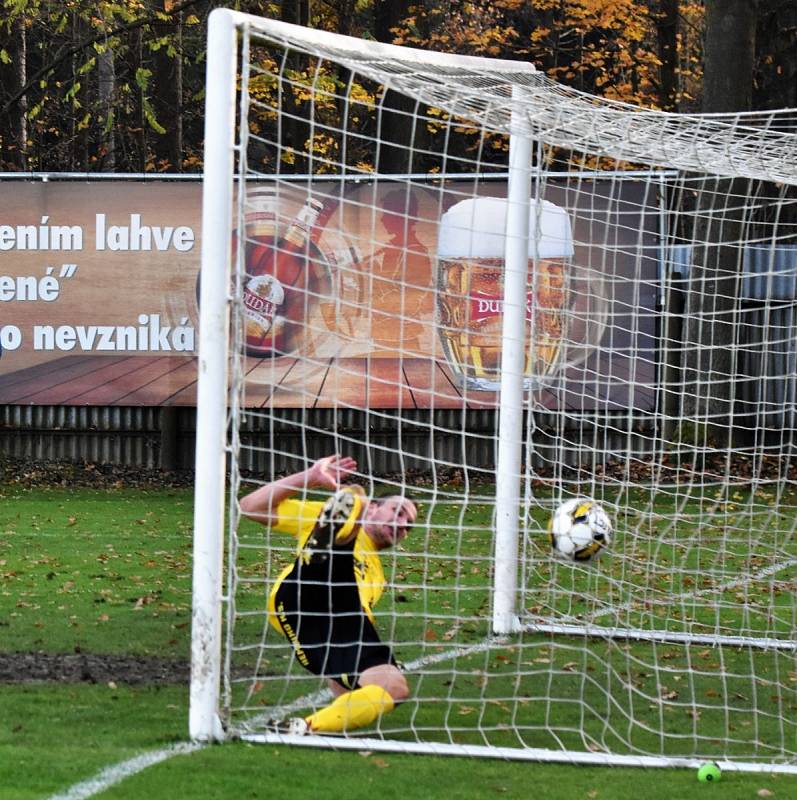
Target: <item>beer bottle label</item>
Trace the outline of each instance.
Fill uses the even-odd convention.
[[[274,324],[274,320],[285,300],[285,292],[280,282],[271,274],[257,275],[249,281],[244,288],[243,304],[247,319],[259,327],[264,335],[270,332]]]

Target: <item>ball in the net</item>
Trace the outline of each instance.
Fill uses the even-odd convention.
[[[716,763],[710,762],[704,764],[699,768],[697,776],[700,782],[715,782],[721,779],[721,771]]]

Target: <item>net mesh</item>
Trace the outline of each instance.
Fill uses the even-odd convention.
[[[236,498],[279,476],[300,471],[329,452],[352,455],[359,463],[353,479],[370,494],[409,493],[420,504],[420,519],[405,543],[381,554],[387,589],[374,611],[376,627],[409,676],[412,697],[373,726],[346,736],[384,739],[397,747],[449,745],[515,752],[718,758],[786,764],[795,762],[797,555],[793,452],[797,249],[794,111],[698,117],[649,111],[577,93],[518,63],[433,55],[264,22],[242,28],[231,407],[232,482],[226,620],[224,719],[231,733],[264,732],[267,719],[309,713],[330,701],[329,689],[296,661],[291,645],[268,624],[268,590],[297,552],[294,538],[241,517]],[[502,315],[505,301],[525,305],[522,488],[518,550],[517,634],[501,638],[491,634]],[[533,138],[527,297],[502,298],[509,134]],[[580,496],[598,501],[613,521],[612,544],[596,562],[576,563],[555,557],[547,531],[552,512],[566,499]],[[311,486],[298,489],[298,497],[324,499]]]

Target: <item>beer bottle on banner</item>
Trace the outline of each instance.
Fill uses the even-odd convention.
[[[312,230],[324,208],[324,203],[314,198],[308,198],[301,210],[290,224],[284,236],[278,241],[260,241],[248,254],[246,269],[247,275],[243,299],[246,320],[245,345],[246,353],[253,356],[280,355],[292,349],[287,342],[295,331],[295,326],[303,321],[305,302],[305,290],[308,280],[307,257],[306,251]]]

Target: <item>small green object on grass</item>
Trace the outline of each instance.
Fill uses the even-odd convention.
[[[721,779],[721,771],[716,763],[710,762],[704,764],[699,768],[697,776],[700,782],[715,782]]]

